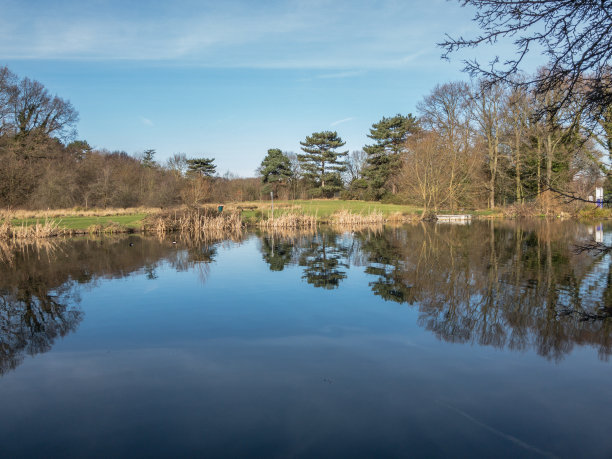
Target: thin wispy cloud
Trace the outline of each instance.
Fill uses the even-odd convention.
[[[366,72],[363,70],[356,70],[352,71],[348,71],[324,74],[315,76],[314,78],[319,79],[338,79],[349,78],[359,76],[364,74]]]
[[[154,126],[154,125],[153,121],[149,119],[144,117],[140,117],[140,120],[143,125],[150,126]]]
[[[256,4],[247,1],[197,2],[186,0],[171,2],[151,1],[144,10],[141,5],[116,1],[90,3],[85,7],[76,0],[25,3],[17,0],[0,0],[3,13],[0,17],[0,59],[113,60],[171,62],[210,67],[219,67],[345,69],[313,77],[319,79],[337,79],[358,76],[364,69],[385,68],[407,65],[429,53],[438,60],[440,52],[424,27],[422,18],[414,18],[418,6],[411,3],[386,0],[381,3],[364,1],[357,8],[352,2],[327,0],[311,1],[296,0]],[[441,15],[431,6],[420,13]],[[440,25],[440,37],[444,28]]]
[[[349,117],[347,118],[341,119],[333,122],[329,125],[332,127],[348,122],[353,120],[355,118],[353,117]]]

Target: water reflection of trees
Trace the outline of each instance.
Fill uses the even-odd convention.
[[[380,238],[364,237],[362,247],[369,255],[370,264],[365,270],[378,278],[370,284],[373,292],[387,300],[417,305],[420,313],[419,323],[442,339],[453,342],[469,342],[518,350],[535,348],[540,355],[559,360],[577,344],[588,344],[598,347],[601,358],[608,358],[612,349],[612,325],[609,300],[612,290],[612,277],[608,271],[605,281],[596,290],[586,287],[595,266],[609,266],[609,262],[586,255],[572,254],[572,242],[581,236],[580,226],[572,224],[553,224],[549,222],[533,222],[529,224],[498,223],[489,222],[467,226],[441,225],[422,225],[403,230],[386,228]]]
[[[348,249],[338,241],[339,236],[335,233],[328,231],[321,231],[311,238],[308,244],[301,248],[299,260],[299,265],[305,268],[302,278],[315,287],[319,287],[327,289],[332,289],[337,288],[342,280],[346,278],[346,270],[349,266],[346,261]]]
[[[84,239],[65,241],[53,240],[2,247],[4,256],[0,263],[0,375],[18,366],[26,355],[33,355],[49,351],[58,337],[62,337],[76,330],[85,315],[80,307],[80,286],[93,285],[103,279],[122,278],[135,273],[141,273],[151,280],[156,280],[159,264],[165,262],[178,271],[196,269],[204,282],[209,266],[214,260],[219,243],[191,244],[186,241],[156,240],[131,236],[123,238]]]
[[[283,270],[287,265],[303,266],[303,277],[311,286],[335,289],[347,275],[348,266],[363,266],[366,273],[372,276],[369,286],[374,294],[386,300],[411,305],[419,309],[419,323],[442,339],[451,342],[472,343],[516,350],[536,349],[539,354],[558,361],[577,345],[589,345],[597,347],[602,358],[607,358],[612,352],[612,275],[608,255],[597,257],[573,254],[573,243],[584,236],[584,227],[574,223],[534,221],[530,222],[478,222],[468,226],[454,225],[418,225],[403,227],[387,227],[381,231],[362,231],[340,235],[329,230],[313,234],[290,235],[260,234],[262,256],[273,271]]]
[[[584,227],[571,223],[551,223],[543,221],[530,223],[494,222],[475,223],[469,226],[423,225],[339,234],[330,230],[295,234],[259,233],[262,255],[272,271],[281,271],[289,265],[300,267],[303,279],[312,286],[332,290],[341,285],[351,266],[361,268],[370,275],[369,285],[373,294],[386,300],[418,307],[420,324],[442,339],[453,342],[472,343],[516,350],[534,349],[547,358],[560,359],[579,344],[597,347],[602,358],[608,358],[612,351],[612,277],[609,255],[574,254],[572,243],[583,237]],[[94,285],[102,279],[121,278],[136,273],[155,281],[161,262],[178,271],[196,270],[204,282],[221,242],[192,243],[188,241],[156,240],[131,236],[117,239],[106,238],[48,242],[18,247],[3,247],[3,259],[0,263],[0,374],[17,367],[25,356],[48,351],[56,339],[76,330],[83,317],[78,296],[82,285]]]
[[[303,269],[302,278],[315,287],[331,290],[337,288],[343,279],[347,278],[347,270],[350,265],[359,265],[361,253],[359,249],[360,241],[345,234],[336,233],[327,227],[316,232],[303,232],[285,233],[270,232],[260,233],[260,248],[264,260],[272,271],[282,271],[287,265],[300,265]]]

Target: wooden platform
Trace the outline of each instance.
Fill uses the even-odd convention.
[[[453,215],[436,215],[437,221],[440,222],[458,222],[456,223],[470,222],[472,218],[472,215],[466,214],[457,214]]]

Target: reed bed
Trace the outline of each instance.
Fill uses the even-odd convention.
[[[381,225],[385,223],[385,219],[383,213],[379,211],[375,211],[368,214],[363,214],[353,213],[347,210],[343,209],[332,214],[331,219],[331,223],[335,225],[346,226],[353,226],[366,225],[379,224]]]
[[[193,240],[220,239],[237,235],[242,232],[243,226],[240,213],[236,212],[231,212],[219,213],[216,209],[208,208],[191,208],[155,214],[146,218],[144,227],[145,231],[160,234],[179,232]]]
[[[9,219],[4,219],[6,220],[0,222],[0,240],[4,240],[9,239],[12,237],[12,224],[11,226]]]
[[[15,225],[6,220],[0,223],[0,240],[36,240],[46,238],[52,238],[62,236],[72,236],[82,234],[115,234],[132,232],[135,230],[114,222],[110,222],[106,224],[92,225],[85,230],[71,229],[65,228],[61,226],[61,221],[44,219],[44,221],[29,225]]]
[[[37,222],[32,225],[23,225],[19,226],[11,225],[6,219],[0,226],[0,239],[36,239],[70,235],[74,232],[61,227],[58,222],[45,219],[45,222]]]
[[[135,232],[133,228],[129,228],[123,225],[114,222],[110,222],[107,224],[100,224],[90,225],[84,233],[92,234],[115,234]]]
[[[289,229],[304,228],[315,229],[317,226],[317,217],[313,215],[302,214],[298,213],[288,213],[258,222],[258,227],[266,229]]]

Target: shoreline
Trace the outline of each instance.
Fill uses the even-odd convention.
[[[223,211],[219,212],[217,206],[179,207],[168,209],[146,208],[116,209],[64,209],[40,211],[0,211],[0,239],[34,239],[51,237],[102,234],[157,233],[188,232],[193,236],[203,231],[232,232],[240,229],[313,228],[322,225],[342,226],[346,227],[359,226],[413,223],[423,221],[422,210],[413,206],[362,201],[314,200],[310,201],[276,201],[273,215],[268,202],[233,203],[225,205]],[[469,215],[471,220],[511,219],[553,219],[574,220],[590,222],[612,219],[612,209],[601,209],[584,207],[576,212],[558,211],[547,215],[535,212],[517,212],[516,205],[492,210],[441,210],[436,213],[442,215],[451,213]],[[532,205],[528,210],[535,210]]]

